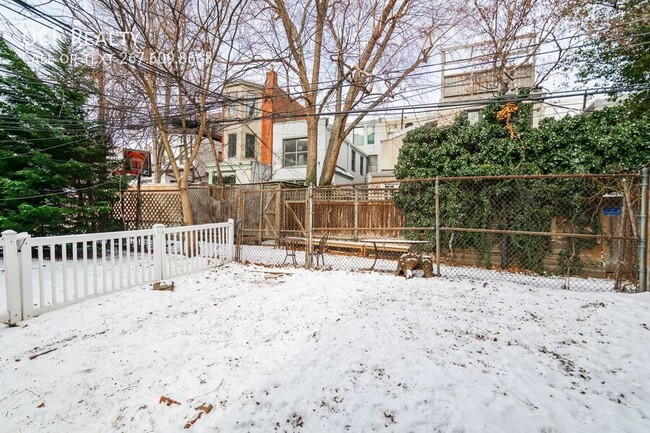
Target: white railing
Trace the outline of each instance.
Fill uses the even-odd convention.
[[[234,222],[230,220],[226,223],[166,228],[161,224],[147,230],[32,238],[27,233],[3,232],[0,245],[4,258],[4,288],[6,303],[6,313],[0,312],[0,321],[14,323],[86,299],[128,288],[207,269],[231,261],[234,255]]]
[[[6,292],[3,287],[7,287],[7,274],[4,268],[5,239],[2,237],[0,237],[0,262],[3,266],[0,266],[0,295],[4,296],[0,301],[0,322],[4,323],[9,321],[9,316],[6,299]]]

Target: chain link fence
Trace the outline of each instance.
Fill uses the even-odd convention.
[[[641,238],[645,238],[646,211],[642,213],[642,196],[648,194],[640,175],[622,175],[563,175],[442,178],[399,181],[389,186],[378,184],[312,188],[294,187],[284,184],[264,184],[247,186],[235,194],[229,189],[229,202],[222,205],[237,222],[237,256],[240,261],[271,266],[302,266],[346,270],[396,271],[398,257],[410,251],[432,257],[435,275],[482,280],[506,280],[538,286],[585,291],[637,291],[642,285],[639,277],[646,278],[647,246]]]

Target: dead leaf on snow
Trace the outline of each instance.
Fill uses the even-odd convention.
[[[179,404],[181,403],[170,398],[165,396],[161,396],[159,402],[160,404],[164,403],[168,406],[170,406],[173,404],[181,405]]]

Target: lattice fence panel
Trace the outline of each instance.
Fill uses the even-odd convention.
[[[140,223],[139,225],[141,229],[150,228],[155,224],[163,224],[167,226],[178,226],[183,225],[183,222],[180,197],[178,191],[144,191],[140,193],[141,206],[140,204]],[[138,229],[138,193],[135,191],[125,191],[113,207],[113,214],[115,218],[123,223],[126,230]]]

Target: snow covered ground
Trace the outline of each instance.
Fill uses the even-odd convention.
[[[512,272],[497,270],[491,270],[478,267],[466,266],[450,266],[442,264],[440,274],[444,277],[483,280],[491,280],[496,279],[538,287],[556,288],[560,289],[564,288],[567,282],[566,277],[554,275],[538,275],[531,273]],[[381,258],[375,262],[372,257],[363,257],[356,255],[349,255],[326,253],[324,260],[325,264],[324,268],[340,270],[367,270],[374,264],[374,270],[394,272],[396,268],[396,259]],[[292,261],[286,257],[285,249],[267,245],[263,246],[242,245],[240,262],[276,266],[291,265]],[[613,292],[615,284],[614,279],[588,278],[573,276],[569,279],[570,290],[581,291]],[[296,251],[296,261],[299,266],[304,265],[305,261],[304,251]],[[632,283],[626,283],[628,289],[632,288]]]
[[[495,279],[487,282],[446,279],[404,279],[381,273],[279,269],[233,264],[177,279],[175,292],[156,292],[147,287],[129,289],[42,315],[15,328],[0,328],[0,432],[180,432],[201,403],[213,405],[213,410],[199,418],[189,431],[206,432],[547,432],[650,432],[650,294],[580,293],[520,285]],[[159,404],[162,395],[180,404]]]

